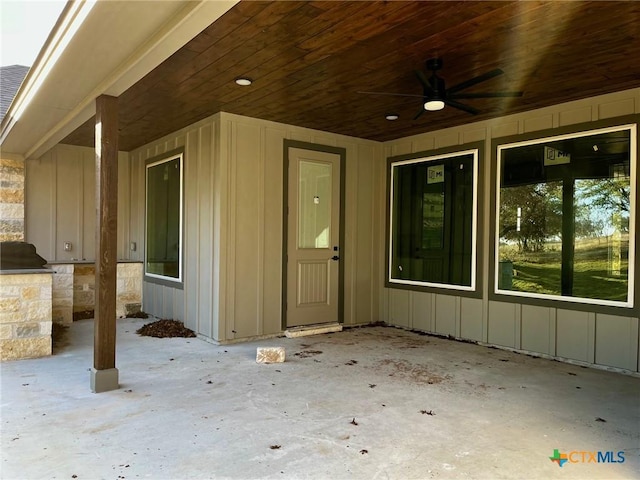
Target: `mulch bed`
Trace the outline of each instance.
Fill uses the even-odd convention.
[[[159,338],[181,337],[185,338],[196,337],[196,334],[191,330],[185,327],[181,321],[173,320],[161,319],[145,325],[138,329],[136,333],[142,336],[147,336]]]

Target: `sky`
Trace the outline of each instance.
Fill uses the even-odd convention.
[[[16,65],[32,66],[41,48],[46,40],[66,2],[59,0],[0,0],[0,66]]]

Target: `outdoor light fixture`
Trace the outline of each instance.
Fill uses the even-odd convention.
[[[385,116],[386,120],[390,121],[394,121],[398,119],[400,117],[396,114],[388,114]]]
[[[241,86],[248,86],[252,84],[252,80],[248,78],[240,77],[235,80],[235,83]]]
[[[436,111],[441,110],[444,108],[445,104],[442,100],[428,100],[424,105],[425,110],[430,111]]]

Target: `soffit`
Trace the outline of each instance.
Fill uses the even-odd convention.
[[[26,155],[38,153],[58,142],[95,113],[95,98],[102,94],[118,96],[179,48],[235,2],[188,2],[176,0],[159,2],[119,1],[98,1],[57,60],[51,63],[51,68],[42,85],[24,113],[12,127],[1,147],[6,151]],[[195,13],[210,20],[194,20]],[[189,33],[181,33],[181,28]]]
[[[501,2],[242,2],[240,2],[120,96],[120,148],[128,151],[220,111],[368,139],[384,141],[640,86],[640,2]],[[422,91],[413,70],[423,69],[426,58],[441,57],[445,64],[440,74],[450,86],[499,67],[506,73],[472,88],[468,92],[514,90],[525,91],[522,98],[478,99],[463,101],[481,111],[477,117],[450,107],[438,112],[425,112],[418,120],[412,120],[421,106],[421,98],[363,95],[358,91],[379,91],[421,95]],[[93,125],[91,120],[64,139],[65,144],[93,145]],[[232,81],[240,75],[255,79],[251,87],[239,87]],[[400,119],[392,123],[384,119],[385,113],[399,113]]]

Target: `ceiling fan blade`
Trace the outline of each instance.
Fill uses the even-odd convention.
[[[435,95],[435,93],[431,85],[425,76],[422,72],[418,70],[414,70],[416,76],[420,82],[423,87],[425,95],[423,96],[431,96]]]
[[[449,96],[449,98],[456,99],[462,99],[485,98],[489,98],[512,97],[521,97],[524,93],[521,91],[509,91],[507,92],[498,92],[476,93],[463,93],[453,94]]]
[[[502,69],[495,69],[484,74],[480,75],[458,84],[448,89],[446,93],[450,94],[454,93],[490,79],[500,75],[504,73]]]
[[[476,115],[479,113],[479,110],[461,103],[455,101],[448,98],[444,100],[445,104],[446,104],[452,107],[462,110],[471,114]]]
[[[363,94],[377,95],[396,96],[400,96],[413,97],[424,98],[424,95],[410,94],[395,93],[383,92],[359,91],[356,93]]]

